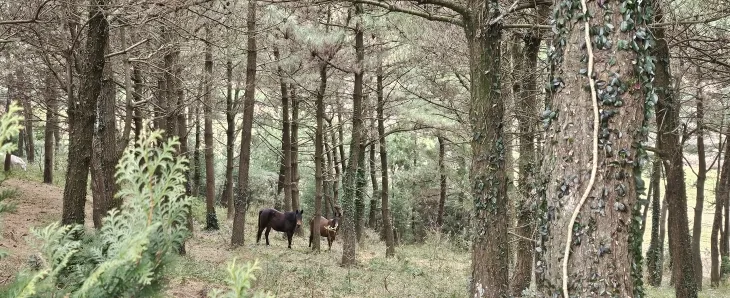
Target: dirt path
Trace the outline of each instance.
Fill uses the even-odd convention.
[[[6,200],[10,204],[16,205],[14,211],[0,215],[2,217],[0,247],[9,251],[10,255],[0,263],[0,286],[13,281],[14,276],[26,263],[30,255],[35,251],[32,245],[36,238],[31,234],[30,227],[42,227],[61,218],[63,189],[57,186],[45,184],[39,182],[10,178],[4,182],[0,189],[15,189],[19,192],[16,197]],[[90,195],[87,199],[86,210],[87,226],[92,226],[91,220],[92,210]]]

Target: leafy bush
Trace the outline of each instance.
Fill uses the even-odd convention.
[[[174,147],[180,143],[174,138],[163,144],[156,144],[162,138],[160,131],[144,134],[135,147],[126,151],[117,168],[116,178],[121,188],[116,197],[126,200],[121,210],[112,210],[103,220],[103,226],[99,231],[84,235],[84,228],[80,225],[60,226],[57,222],[42,229],[32,229],[33,234],[42,240],[39,271],[22,274],[8,292],[11,297],[42,297],[46,296],[69,297],[148,297],[162,289],[162,271],[188,235],[185,225],[190,198],[185,196],[184,182],[187,160],[182,157],[176,157]]]
[[[229,288],[225,293],[217,289],[212,290],[208,297],[215,298],[264,298],[275,297],[269,293],[257,292],[251,296],[249,293],[251,286],[251,282],[256,279],[252,272],[260,269],[256,260],[253,264],[247,262],[243,267],[237,266],[235,257],[228,265],[227,269],[228,275],[226,282]]]
[[[17,113],[22,109],[14,103],[9,107],[9,111],[0,117],[0,145],[0,157],[4,158],[6,154],[16,149],[15,143],[9,142],[5,142],[11,139],[11,137],[17,135],[21,126],[20,127],[20,122],[23,118]],[[5,202],[4,201],[16,195],[15,190],[9,190],[7,189],[0,192],[0,214],[7,212],[12,210],[13,206]],[[0,259],[4,258],[8,254],[4,249],[0,249]],[[4,173],[0,173],[0,186],[6,179]]]

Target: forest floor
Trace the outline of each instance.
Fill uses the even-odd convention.
[[[204,297],[212,288],[222,288],[225,284],[227,264],[235,257],[238,264],[257,261],[261,270],[255,272],[257,280],[253,283],[255,289],[269,291],[279,297],[466,297],[468,277],[470,273],[470,253],[453,245],[433,234],[424,245],[399,245],[395,258],[386,259],[384,255],[385,248],[373,231],[366,231],[365,238],[358,247],[358,265],[349,269],[338,266],[342,253],[341,239],[337,239],[331,251],[327,251],[326,240],[322,240],[323,252],[315,253],[308,249],[308,234],[295,237],[291,249],[287,249],[285,238],[279,233],[270,233],[271,246],[255,243],[255,211],[249,212],[245,245],[234,250],[229,248],[231,228],[231,221],[221,218],[220,231],[200,231],[204,224],[204,206],[201,201],[193,206],[195,229],[193,237],[187,242],[188,255],[179,257],[169,269],[166,297]],[[62,187],[44,184],[24,178],[12,178],[3,183],[3,188],[18,189],[18,195],[9,201],[15,205],[15,210],[2,216],[0,247],[7,249],[11,255],[0,263],[0,286],[12,281],[15,274],[26,266],[26,260],[34,251],[29,228],[44,226],[60,217],[62,206]],[[674,297],[673,290],[666,285],[660,288],[648,288],[648,297]],[[726,286],[719,289],[706,289],[699,297],[728,297],[730,288]],[[87,227],[91,227],[91,203],[86,204]],[[703,226],[710,222],[709,216],[704,216]],[[218,208],[218,214],[225,216],[225,209]]]

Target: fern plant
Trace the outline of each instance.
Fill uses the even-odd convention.
[[[252,282],[256,280],[253,272],[260,269],[256,260],[254,263],[247,263],[243,266],[237,266],[235,257],[228,265],[227,269],[228,275],[226,282],[228,289],[226,292],[216,289],[212,290],[208,296],[212,298],[273,298],[274,296],[269,293],[263,292],[256,292],[253,294],[249,294]]]
[[[175,147],[180,144],[175,137],[159,145],[162,135],[161,131],[145,132],[134,147],[126,150],[117,167],[116,179],[121,188],[115,197],[125,200],[120,210],[112,210],[103,220],[103,226],[98,232],[91,232],[83,236],[84,228],[79,225],[61,226],[55,223],[41,229],[33,229],[33,233],[41,240],[41,269],[22,275],[6,293],[12,297],[148,297],[158,293],[162,286],[163,270],[189,234],[185,226],[190,198],[185,195],[184,183],[187,159],[175,155]]]
[[[0,117],[0,157],[4,158],[7,153],[11,152],[17,148],[15,143],[8,142],[12,137],[18,134],[21,127],[20,123],[23,119],[20,115],[21,108],[17,105],[13,103],[5,114]],[[6,200],[16,195],[15,189],[5,189],[0,192],[0,215],[5,212],[11,211],[13,207],[12,205],[7,203]],[[0,248],[0,259],[2,259],[8,255],[7,251]],[[2,173],[0,173],[0,186],[8,178]]]

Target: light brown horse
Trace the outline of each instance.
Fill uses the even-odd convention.
[[[315,226],[315,219],[310,220],[310,228],[309,247],[311,247],[313,240],[315,231],[317,231],[321,237],[326,237],[328,242],[329,250],[331,250],[332,243],[335,241],[336,235],[339,229],[339,216],[335,216],[334,218],[329,220],[324,217],[320,217]]]

